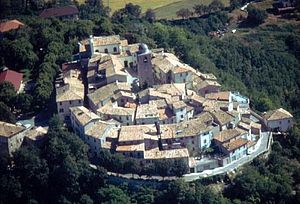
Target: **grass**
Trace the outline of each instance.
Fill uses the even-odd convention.
[[[156,15],[157,19],[172,19],[177,18],[176,13],[176,12],[182,8],[187,8],[193,11],[193,7],[198,4],[208,5],[209,4],[213,1],[211,0],[181,0],[181,1],[169,4],[156,9],[155,10]],[[229,5],[229,0],[221,0],[225,6]]]
[[[104,5],[107,6],[109,1],[109,5],[112,10],[112,12],[119,9],[124,8],[127,3],[131,3],[136,4],[141,6],[142,10],[142,12],[145,12],[148,8],[154,9],[165,6],[166,5],[177,2],[178,1],[182,1],[180,0],[103,0]]]
[[[198,4],[202,4],[206,5],[211,4],[212,0],[103,0],[104,5],[107,6],[109,1],[109,7],[110,7],[112,11],[111,13],[119,9],[124,8],[126,4],[132,2],[130,3],[136,4],[141,6],[143,14],[148,8],[154,9],[155,13],[156,13],[157,19],[170,19],[177,18],[176,13],[179,9],[184,8],[188,8],[192,10],[193,10],[194,5]],[[225,6],[229,5],[229,0],[221,0],[224,4]],[[85,0],[79,0],[79,3],[84,3]]]

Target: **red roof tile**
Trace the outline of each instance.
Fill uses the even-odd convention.
[[[24,74],[20,73],[10,70],[5,70],[0,73],[0,83],[2,83],[6,81],[11,82],[14,86],[14,87],[17,92],[20,88],[21,83],[23,76],[23,75]]]
[[[22,26],[24,26],[24,24],[17,20],[11,20],[9,21],[8,21],[0,23],[0,32],[8,32],[8,31],[20,28]]]
[[[41,12],[39,16],[44,18],[57,17],[73,15],[78,14],[79,12],[76,6],[68,5],[70,6],[68,6],[53,8],[46,9]]]

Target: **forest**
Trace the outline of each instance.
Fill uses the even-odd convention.
[[[70,3],[70,1],[56,1],[46,3],[42,0],[20,1],[0,0],[1,18],[21,20],[25,25],[21,29],[5,33],[0,43],[0,66],[5,66],[24,73],[27,80],[31,81],[35,84],[33,89],[26,93],[17,94],[9,83],[0,83],[0,120],[15,122],[18,114],[31,114],[50,109],[54,98],[54,82],[62,63],[72,59],[72,55],[78,52],[77,42],[92,34],[96,36],[101,35],[119,34],[131,43],[140,42],[146,43],[152,48],[162,47],[167,51],[174,52],[184,62],[204,72],[214,73],[225,90],[236,90],[250,97],[252,109],[261,112],[282,106],[292,112],[297,121],[300,116],[300,71],[299,66],[300,36],[298,27],[291,23],[249,27],[249,32],[239,35],[229,35],[222,38],[211,38],[207,33],[223,28],[229,22],[228,10],[218,10],[200,17],[170,21],[163,20],[157,21],[149,10],[148,15],[142,15],[140,6],[129,4],[108,17],[107,9],[99,1],[89,0],[86,4],[78,5],[80,12],[80,20],[72,22],[55,19],[43,19],[37,16],[39,10],[43,8]],[[249,165],[244,167],[233,178],[223,174],[217,178],[205,179],[190,183],[185,183],[180,179],[173,182],[162,182],[155,185],[130,186],[125,183],[117,185],[111,182],[106,172],[108,167],[98,166],[97,170],[90,168],[87,156],[87,147],[80,139],[64,128],[60,121],[55,116],[50,122],[47,142],[41,148],[31,147],[22,148],[11,158],[0,158],[0,203],[300,203],[300,131],[299,123],[286,135],[277,136],[268,159],[258,158]],[[218,193],[211,187],[216,181],[224,183],[224,190]]]

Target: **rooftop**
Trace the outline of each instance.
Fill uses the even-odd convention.
[[[105,104],[107,105],[100,107],[97,111],[98,113],[108,115],[125,116],[133,116],[135,111],[135,108],[130,108],[118,107],[114,107],[109,104]]]
[[[160,150],[157,148],[153,148],[155,149],[151,149],[144,152],[144,159],[158,159],[183,158],[188,158],[189,156],[189,154],[187,148],[177,149]]]
[[[79,11],[76,6],[71,5],[67,5],[69,6],[58,7],[46,9],[41,12],[39,16],[45,18],[56,17],[67,16],[79,14]]]
[[[209,112],[214,116],[215,120],[221,124],[222,125],[230,123],[232,120],[233,122],[234,117],[230,114],[224,111],[220,110],[210,110]]]
[[[94,123],[93,123],[91,127],[91,128],[88,129],[85,133],[85,134],[94,138],[100,138],[104,136],[105,132],[109,130],[110,128],[114,126],[114,124],[102,121],[98,121]]]
[[[136,141],[144,141],[145,138],[148,138],[157,139],[157,134],[156,127],[153,125],[132,125],[130,126],[122,126],[120,131],[119,138],[119,142]]]
[[[205,95],[205,98],[213,100],[228,101],[230,100],[230,92],[228,91],[225,92],[211,93]]]
[[[248,140],[242,138],[238,138],[240,139],[237,139],[233,141],[223,144],[223,147],[227,149],[230,152],[243,146],[247,144],[248,142]]]
[[[282,108],[280,108],[275,110],[269,111],[265,114],[263,115],[264,119],[269,120],[269,121],[272,120],[279,120],[284,119],[293,118],[292,114]]]
[[[83,106],[78,106],[76,107],[71,107],[70,110],[75,116],[78,121],[79,121],[82,126],[84,126],[93,120],[98,119],[96,120],[100,120],[100,117],[88,109]]]
[[[230,140],[241,135],[241,132],[236,129],[227,129],[229,130],[224,130],[218,133],[214,136],[214,139],[222,143]]]
[[[25,128],[24,127],[9,123],[8,123],[1,121],[0,122],[0,137],[5,137],[9,138],[25,130]]]
[[[208,113],[204,112],[205,113],[200,114],[197,118],[182,122],[177,124],[173,124],[161,125],[161,138],[165,139],[172,138],[177,138],[195,136],[201,134],[210,130],[214,127],[213,120],[212,116]]]
[[[187,107],[186,103],[182,101],[179,101],[175,102],[172,104],[174,109],[179,109]]]
[[[96,46],[100,46],[116,44],[121,44],[120,36],[118,35],[113,35],[109,36],[103,36],[97,37],[95,36],[92,38],[94,47]]]
[[[138,104],[136,115],[136,119],[148,118],[151,117],[151,118],[154,117],[159,117],[158,110],[156,104],[140,104],[139,106]]]
[[[18,29],[23,26],[25,25],[19,21],[15,19],[16,20],[11,20],[3,22],[0,23],[0,32],[4,33],[5,32],[9,32],[7,31]]]
[[[145,150],[145,145],[142,141],[142,143],[136,144],[131,144],[121,145],[117,146],[116,151],[117,152],[128,152],[143,151]]]
[[[20,88],[23,77],[23,74],[21,73],[19,73],[15,71],[7,69],[3,69],[5,70],[1,71],[0,76],[0,83],[4,82],[8,82],[12,83],[16,91],[18,91]]]
[[[56,102],[68,101],[75,100],[83,100],[84,96],[84,86],[82,82],[82,81],[79,80],[79,71],[74,70],[70,70],[70,76],[64,78],[64,85],[56,88]]]
[[[112,83],[102,87],[96,90],[95,92],[88,94],[88,98],[95,104],[97,104],[102,101],[103,101],[108,98],[113,96],[113,95],[119,91],[125,91],[130,92],[131,90],[131,88],[129,84],[125,83],[120,83],[121,82],[117,83]]]

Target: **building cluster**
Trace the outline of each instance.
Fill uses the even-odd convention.
[[[248,98],[236,92],[220,90],[221,86],[214,75],[202,73],[183,63],[173,53],[166,53],[161,50],[150,50],[147,45],[142,43],[128,44],[127,40],[121,40],[118,35],[97,37],[91,36],[79,43],[79,53],[73,57],[75,61],[63,65],[61,75],[56,83],[57,112],[89,146],[91,156],[96,156],[101,149],[107,149],[115,153],[138,159],[143,166],[161,159],[183,159],[193,172],[213,168],[209,165],[198,167],[195,158],[201,158],[213,146],[217,155],[217,166],[223,166],[255,151],[263,128],[269,124],[273,130],[276,125],[284,125],[283,131],[287,130],[292,124],[292,116],[286,111],[281,114],[276,114],[276,120],[282,121],[274,124],[268,120],[275,118],[270,112],[266,114],[265,120],[258,119],[251,114]],[[283,122],[286,120],[291,121],[290,123]]]
[[[221,86],[214,75],[202,73],[183,63],[173,53],[167,53],[159,49],[150,50],[147,45],[142,43],[130,44],[116,35],[97,37],[91,36],[79,43],[79,53],[74,56],[74,61],[66,63],[62,65],[61,73],[55,82],[56,92],[57,113],[90,148],[89,152],[91,157],[97,156],[102,149],[106,149],[114,153],[137,159],[141,165],[146,165],[158,160],[173,159],[171,160],[181,159],[189,166],[192,172],[197,172],[229,164],[257,150],[263,129],[267,128],[280,131],[287,131],[293,124],[292,115],[283,109],[279,109],[265,114],[263,117],[257,118],[249,108],[250,99],[237,92],[221,91]],[[1,142],[11,140],[14,144],[9,142],[3,143],[9,148],[16,148],[24,136],[22,127],[16,127],[16,131],[9,134],[0,126],[0,136]],[[198,161],[214,149],[214,163],[201,166]],[[3,127],[13,127],[9,124],[2,123]]]

